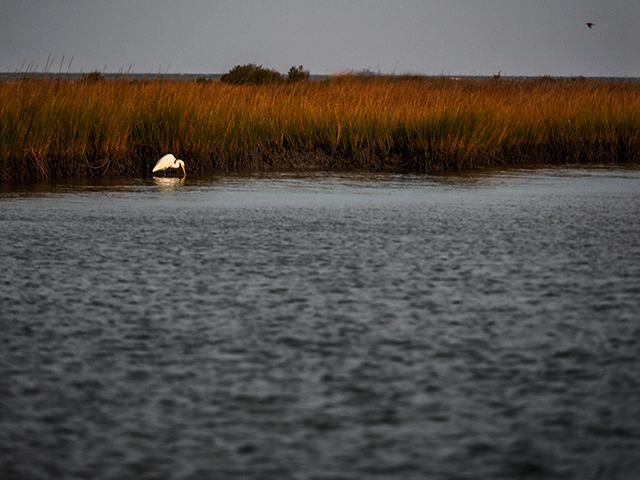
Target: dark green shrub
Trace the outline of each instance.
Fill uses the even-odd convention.
[[[94,83],[99,82],[105,80],[104,76],[98,71],[97,70],[86,74],[83,74],[82,79],[83,82],[90,83]]]
[[[227,73],[223,74],[220,78],[221,82],[238,85],[247,84],[252,84],[257,85],[275,83],[282,81],[282,75],[277,71],[268,69],[252,64],[248,64],[246,65],[240,65],[236,66]]]
[[[287,76],[288,82],[294,82],[305,81],[309,80],[310,74],[309,70],[305,70],[301,64],[299,67],[292,66],[289,70]]]

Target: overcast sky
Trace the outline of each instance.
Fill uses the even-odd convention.
[[[640,77],[640,0],[129,0],[0,0],[0,71],[24,71],[28,68],[42,70],[49,54],[53,60],[50,71],[89,71],[149,73],[224,73],[237,64],[254,63],[286,73],[290,66],[302,65],[314,74],[327,74],[350,70],[369,70],[382,72],[463,75],[491,75],[500,71],[503,75],[604,76]],[[586,22],[593,22],[596,26],[588,28]]]

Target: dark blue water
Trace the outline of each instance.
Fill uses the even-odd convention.
[[[561,168],[510,170],[454,176],[327,174],[108,180],[1,188],[0,198],[0,478],[7,479],[107,478],[414,479],[551,478],[640,479],[640,171],[636,168]]]

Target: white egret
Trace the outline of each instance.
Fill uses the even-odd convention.
[[[185,164],[182,160],[178,159],[177,160],[173,154],[168,154],[160,158],[154,167],[152,171],[154,173],[158,171],[164,171],[166,175],[166,170],[170,168],[177,169],[182,168],[184,176],[186,176]]]

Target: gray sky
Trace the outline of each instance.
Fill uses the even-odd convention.
[[[237,64],[254,63],[286,73],[290,66],[302,65],[314,74],[328,74],[342,71],[367,69],[381,72],[464,75],[491,75],[501,71],[503,75],[606,76],[640,77],[640,0],[134,0],[0,0],[0,72],[26,70],[30,63],[41,72],[50,54],[53,61],[50,71],[58,72],[64,54],[63,72],[67,71],[72,57],[71,71],[131,71],[137,73],[224,73]],[[585,22],[596,23],[591,30]]]

